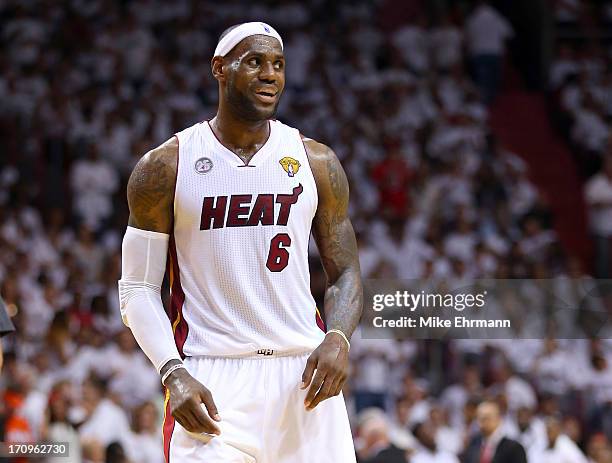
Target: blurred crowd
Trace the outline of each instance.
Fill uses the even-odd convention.
[[[120,320],[116,285],[120,272],[120,245],[127,221],[125,185],[137,158],[183,128],[214,115],[218,89],[210,71],[210,59],[219,33],[229,25],[256,18],[275,25],[285,40],[287,83],[278,118],[333,148],[345,166],[351,187],[351,216],[357,233],[363,278],[445,278],[458,283],[479,278],[542,278],[589,279],[580,261],[564,251],[555,234],[547,199],[530,180],[526,162],[500,144],[488,127],[488,108],[499,91],[505,45],[515,34],[509,22],[485,1],[472,6],[458,2],[434,18],[417,13],[396,29],[376,19],[385,1],[240,2],[71,0],[63,3],[38,0],[0,0],[0,291],[18,332],[3,339],[5,358],[0,384],[0,441],[51,441],[71,443],[71,457],[60,461],[162,463],[160,428],[163,400],[159,377]],[[609,462],[612,433],[612,345],[602,341],[509,340],[461,341],[372,340],[362,330],[354,336],[352,355],[353,375],[345,391],[360,462],[397,461],[380,457],[381,452],[397,450],[396,457],[415,462],[470,462],[469,451],[487,418],[524,447],[531,462]],[[569,103],[575,145],[604,154],[607,145],[579,118],[605,119],[607,113],[597,112],[611,72],[562,49],[552,69],[551,82]],[[320,300],[326,281],[313,246],[311,268],[313,293]],[[568,81],[563,59],[574,60],[578,82]]]
[[[559,30],[554,58],[551,64],[549,87],[552,97],[552,107],[557,125],[571,147],[581,174],[586,180],[584,195],[590,210],[590,227],[596,248],[596,260],[595,273],[597,277],[608,278],[612,275],[609,263],[612,250],[610,240],[612,236],[612,138],[610,129],[612,122],[612,50],[609,39],[612,28],[612,2],[582,2],[574,0],[559,0],[556,15]]]

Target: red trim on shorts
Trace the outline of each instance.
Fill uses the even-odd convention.
[[[170,444],[175,424],[175,420],[170,412],[170,406],[168,398],[168,392],[166,389],[166,398],[164,410],[164,417],[162,430],[163,438],[163,443],[164,455],[166,463],[170,463]]]

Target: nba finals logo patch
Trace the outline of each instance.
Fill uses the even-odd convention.
[[[195,163],[195,171],[200,174],[205,174],[209,172],[213,167],[213,165],[212,160],[206,157],[205,157],[198,159]]]
[[[279,162],[284,170],[288,175],[289,177],[293,177],[298,171],[300,167],[300,163],[296,159],[289,157],[283,157]]]

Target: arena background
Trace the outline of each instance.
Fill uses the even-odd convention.
[[[278,117],[307,135],[332,146],[346,168],[351,188],[351,215],[357,232],[363,278],[609,278],[612,225],[612,147],[609,135],[612,112],[612,1],[549,0],[511,0],[491,2],[496,10],[469,1],[223,1],[1,0],[0,11],[0,293],[18,331],[2,339],[5,361],[0,381],[0,441],[70,441],[71,458],[47,461],[162,463],[160,427],[162,400],[159,378],[120,321],[116,283],[120,273],[120,242],[127,222],[126,181],[137,158],[179,130],[214,115],[218,89],[210,71],[210,57],[218,36],[225,27],[246,20],[263,20],[277,27],[286,42],[287,82]],[[544,418],[557,417],[567,438],[595,463],[612,462],[612,344],[605,340],[374,341],[355,336],[351,352],[353,373],[345,392],[360,461],[370,462],[374,451],[393,443],[417,460],[420,447],[412,432],[417,426],[448,454],[427,461],[457,461],[475,430],[474,407],[486,397],[499,402],[507,432],[526,445],[530,463],[553,461],[540,454],[548,446]],[[320,301],[325,281],[314,246],[311,254],[312,290]]]

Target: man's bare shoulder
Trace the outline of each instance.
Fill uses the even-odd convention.
[[[172,221],[173,211],[172,207],[177,171],[178,147],[177,137],[173,137],[161,145],[146,153],[138,162],[134,168],[128,182],[127,191],[128,203],[130,211],[129,225],[137,228],[165,233],[169,233]]]
[[[333,203],[335,207],[342,209],[348,206],[349,189],[346,175],[336,155],[332,149],[326,145],[315,140],[301,136],[306,149],[306,153],[318,188],[320,201]]]
[[[332,149],[328,146],[313,139],[305,137],[301,135],[304,145],[306,149],[306,153],[310,162],[318,164],[320,163],[325,164],[331,160],[337,159],[335,154]]]

